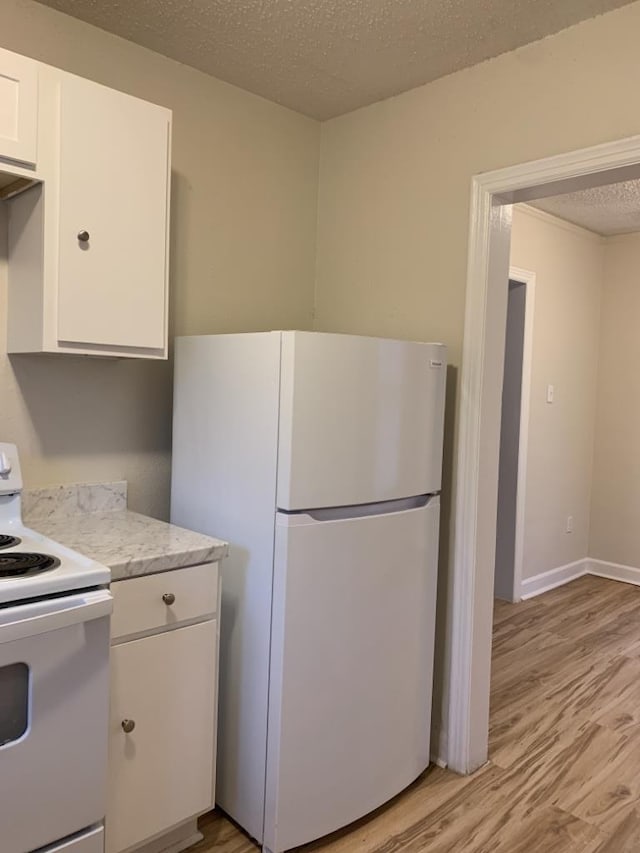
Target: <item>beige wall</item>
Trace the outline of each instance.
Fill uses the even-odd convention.
[[[171,332],[176,334],[294,327],[309,328],[312,322],[319,139],[319,123],[29,0],[3,0],[0,27],[1,46],[173,109],[173,152],[171,266]],[[44,357],[6,357],[5,322],[0,322],[0,439],[19,443],[27,485],[125,477],[129,481],[132,507],[164,517],[168,510],[171,402],[170,365]],[[6,222],[0,210],[0,318],[6,317]]]
[[[640,568],[640,385],[638,381],[640,360],[640,233],[607,239],[605,254],[597,412],[592,503],[590,554],[592,558]]]
[[[439,339],[448,344],[452,364],[450,393],[455,394],[462,346],[469,219],[470,183],[473,174],[640,133],[640,111],[630,108],[629,87],[640,75],[637,35],[640,30],[640,2],[590,20],[544,40],[385,101],[322,124],[317,244],[316,328],[424,339]],[[452,589],[449,561],[454,525],[447,522],[452,503],[453,435],[457,402],[450,399],[448,415],[449,444],[445,448],[441,569],[439,590],[435,725],[438,729],[438,697],[445,693]]]
[[[527,578],[589,556],[590,517],[601,303],[605,241],[593,233],[522,205],[515,205],[513,212],[511,265],[536,273],[530,398],[529,402],[527,471],[526,484],[523,577]],[[554,403],[546,403],[548,384],[554,385]],[[567,516],[573,516],[574,533],[566,533]]]
[[[440,338],[450,345],[453,364],[460,363],[465,285],[471,175],[640,132],[640,112],[629,109],[627,82],[638,78],[640,66],[636,32],[640,31],[640,3],[636,3],[578,25],[554,36],[398,96],[322,124],[316,295],[316,327],[419,338]]]

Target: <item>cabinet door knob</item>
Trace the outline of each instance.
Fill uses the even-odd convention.
[[[131,733],[135,728],[135,721],[131,719],[124,719],[121,724],[122,728],[125,733]]]
[[[78,233],[77,238],[79,242],[85,243],[89,241],[90,237],[90,236],[89,232],[85,230],[82,230]]]
[[[163,600],[165,604],[169,606],[174,604],[175,602],[175,595],[172,593],[167,593],[163,594],[162,599]]]

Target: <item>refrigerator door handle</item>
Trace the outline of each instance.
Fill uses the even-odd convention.
[[[426,494],[402,499],[349,506],[313,509],[289,512],[278,510],[278,517],[290,519],[299,518],[309,518],[317,522],[328,521],[345,520],[378,515],[383,515],[417,509],[439,502],[439,494]]]

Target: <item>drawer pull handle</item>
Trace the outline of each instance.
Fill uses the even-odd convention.
[[[163,594],[162,599],[167,606],[173,605],[175,602],[175,595],[172,593],[167,593]]]
[[[123,731],[128,734],[132,732],[135,728],[135,721],[131,719],[124,719],[121,724]]]
[[[88,243],[90,236],[89,232],[85,230],[81,230],[78,234],[77,237],[78,241],[82,243]]]

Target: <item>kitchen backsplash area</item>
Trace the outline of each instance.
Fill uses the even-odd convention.
[[[89,513],[125,510],[127,506],[127,481],[109,483],[74,484],[24,490],[22,494],[22,514],[34,526],[41,520],[57,521],[79,513]]]

